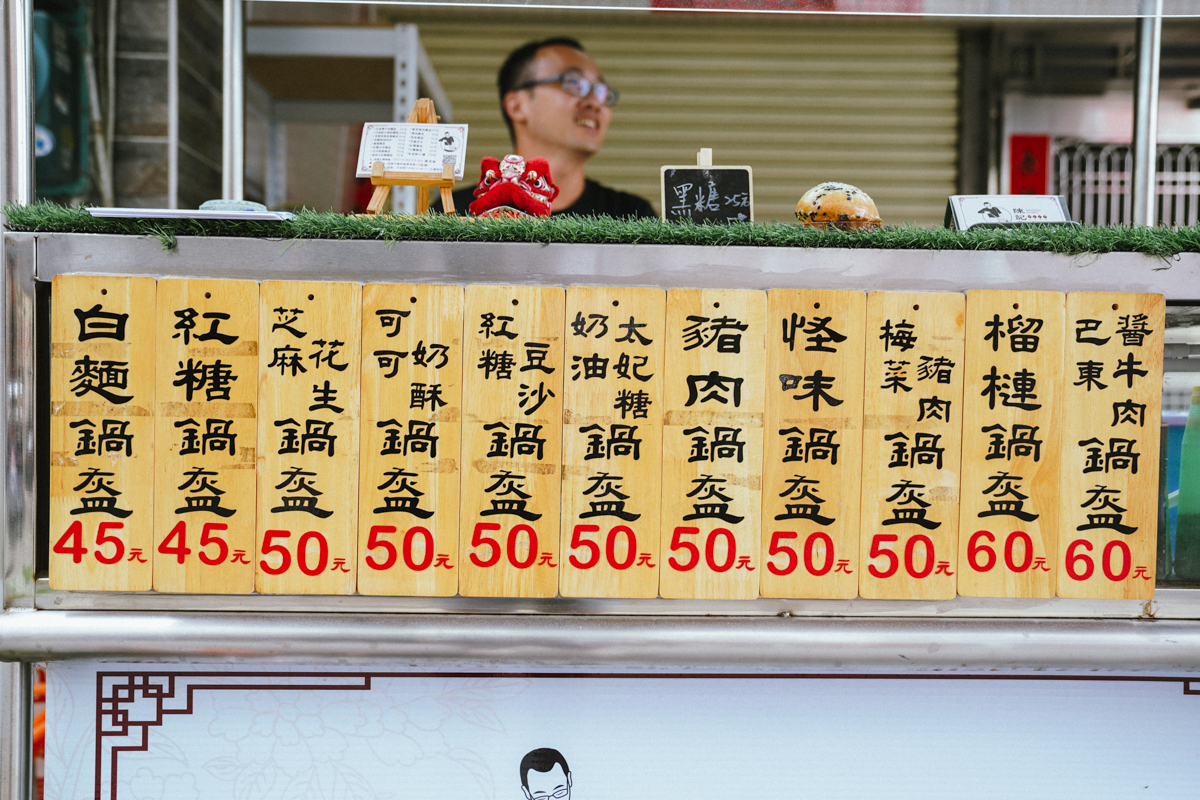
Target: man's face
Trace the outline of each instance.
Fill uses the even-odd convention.
[[[556,763],[549,772],[540,772],[531,769],[527,774],[528,787],[525,791],[526,799],[535,800],[569,800],[571,782],[569,774],[565,774],[560,763]]]
[[[531,155],[538,156],[539,145],[573,150],[587,157],[596,153],[603,143],[612,114],[611,108],[601,103],[591,93],[585,98],[576,98],[565,92],[559,84],[552,83],[510,93],[506,98],[506,108],[523,145],[527,146]],[[540,49],[528,80],[539,80],[573,72],[594,83],[603,80],[598,66],[587,54],[566,46],[551,46]]]

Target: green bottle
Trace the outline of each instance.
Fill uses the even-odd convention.
[[[1177,510],[1177,527],[1174,564],[1176,579],[1188,581],[1200,581],[1200,386],[1193,389],[1191,404],[1181,446],[1180,479]]]

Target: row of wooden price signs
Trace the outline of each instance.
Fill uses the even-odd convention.
[[[958,293],[460,286],[58,276],[52,293],[51,584],[55,589],[524,597],[851,598],[943,599],[955,596],[1149,598],[1154,586],[1164,302],[1161,295],[1000,291]]]

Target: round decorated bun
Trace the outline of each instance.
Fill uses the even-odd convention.
[[[822,182],[805,193],[797,204],[796,216],[803,224],[818,227],[834,226],[855,228],[880,226],[881,222],[875,203],[867,194],[854,186],[837,182]]]

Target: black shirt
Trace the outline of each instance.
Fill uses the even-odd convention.
[[[569,214],[574,215],[605,215],[617,218],[633,219],[658,217],[649,202],[639,196],[612,189],[590,179],[585,179],[585,187],[577,201],[567,209],[552,212],[552,216]],[[452,192],[456,211],[461,215],[469,214],[469,205],[475,200],[474,193],[475,187],[467,187]],[[438,198],[431,206],[432,211],[441,212],[441,202]]]

